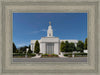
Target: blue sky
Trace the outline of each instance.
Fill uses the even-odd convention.
[[[71,39],[82,40],[84,43],[84,41],[87,36],[87,13],[13,13],[13,41],[17,47],[26,46],[24,45],[28,46],[29,45],[31,40],[38,40],[42,38],[40,37],[44,37],[47,36],[47,31],[49,23],[50,20],[51,22],[51,24],[53,29],[54,35],[55,37],[59,37],[61,39]]]

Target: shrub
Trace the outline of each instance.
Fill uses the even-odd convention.
[[[25,56],[25,54],[21,53],[13,53],[13,56]]]
[[[64,56],[72,57],[72,53],[68,54],[64,54]]]
[[[84,43],[83,42],[79,40],[77,44],[77,51],[79,51],[83,52],[84,48]]]
[[[65,52],[66,50],[66,43],[65,45],[64,41],[62,41],[60,47],[61,52]]]
[[[42,54],[42,56],[48,56],[48,54]]]
[[[59,56],[56,54],[50,54],[53,56]]]
[[[78,57],[81,56],[79,57],[83,56],[87,56],[87,53],[74,53],[75,57]],[[64,54],[64,56],[72,57],[72,53],[68,53],[70,54]]]
[[[87,56],[87,53],[75,53],[76,58],[78,56]]]
[[[58,55],[56,54],[42,54],[42,57],[58,57]]]
[[[20,56],[21,57],[25,57],[26,54],[24,53],[13,53],[13,56],[16,57]],[[32,57],[37,55],[33,53],[31,53],[33,54],[28,53],[28,55],[27,53],[28,57]]]
[[[36,56],[37,55],[33,53],[31,54],[28,53],[27,55],[30,57]]]

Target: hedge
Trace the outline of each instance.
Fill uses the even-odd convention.
[[[13,53],[13,56],[25,56],[27,54],[23,53]],[[28,53],[27,55],[30,56],[35,56],[37,55],[33,53],[31,54]]]
[[[64,54],[64,56],[66,56],[71,57],[72,55],[72,53],[68,54]]]
[[[26,54],[29,56],[36,56],[36,54]]]
[[[87,56],[87,53],[75,53],[75,56]]]
[[[87,53],[74,53],[75,57],[83,56],[87,56]],[[64,56],[72,57],[72,53],[68,53],[70,54],[64,54]]]

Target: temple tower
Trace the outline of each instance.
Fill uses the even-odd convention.
[[[53,37],[53,32],[51,24],[51,22],[49,22],[49,24],[47,32],[47,37]]]

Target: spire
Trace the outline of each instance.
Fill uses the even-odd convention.
[[[49,23],[49,24],[47,32],[47,37],[53,37],[53,32],[50,20]]]

